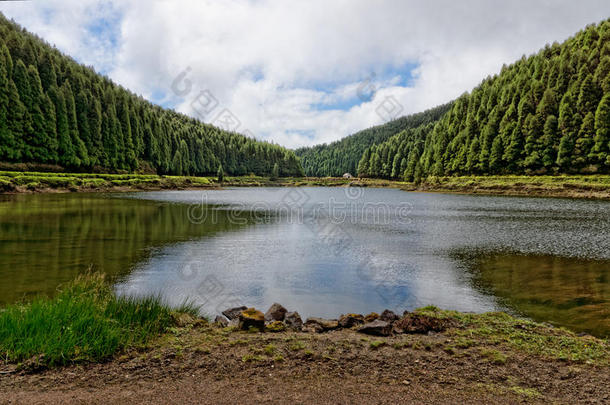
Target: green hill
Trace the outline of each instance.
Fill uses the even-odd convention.
[[[359,164],[358,174],[368,177],[399,178],[411,180],[429,175],[502,174],[610,173],[610,19],[599,24],[590,26],[561,44],[548,45],[537,54],[523,58],[510,66],[505,66],[498,75],[486,79],[469,94],[465,94],[456,100],[449,111],[438,123],[404,131],[381,144],[372,146],[365,151]]]
[[[273,144],[257,141],[236,133],[227,132],[170,110],[154,105],[98,74],[91,68],[80,65],[39,38],[27,32],[0,14],[0,163],[28,163],[57,170],[57,165],[73,171],[154,171],[161,174],[188,174],[193,175],[216,174],[220,164],[227,173],[237,175],[252,173],[263,175],[269,175],[277,162],[280,175],[301,175],[302,170],[294,152]]]
[[[372,145],[382,143],[390,137],[407,128],[414,128],[426,123],[437,121],[450,108],[451,104],[446,104],[420,113],[402,117],[382,125],[363,130],[332,143],[297,149],[296,154],[300,157],[305,173],[309,176],[340,176],[346,173],[356,174],[358,163],[365,150]]]

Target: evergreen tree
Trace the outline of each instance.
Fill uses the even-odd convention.
[[[222,165],[219,165],[217,172],[217,181],[220,182],[220,183],[224,181],[224,171]]]
[[[9,159],[13,161],[20,161],[24,158],[25,152],[25,147],[24,143],[25,133],[27,127],[26,117],[27,111],[20,99],[17,88],[12,80],[9,80],[7,84],[8,92],[8,97],[7,125],[10,138],[9,138],[14,146],[10,148],[12,150],[5,152],[9,155]]]
[[[610,166],[610,156],[609,152],[610,144],[610,94],[606,94],[602,99],[596,111],[595,118],[595,131],[596,135],[594,139],[595,143],[593,149],[593,153],[598,162],[606,166]]]
[[[370,149],[367,148],[358,164],[357,175],[361,177],[368,177],[369,175],[369,167],[370,153]]]
[[[594,145],[595,129],[595,116],[592,112],[588,112],[584,119],[574,146],[574,155],[572,159],[572,165],[577,168],[582,168],[590,163],[589,155],[591,154]]]
[[[490,157],[490,173],[499,173],[502,167],[503,146],[502,139],[499,135],[493,140],[492,147]]]
[[[56,127],[57,141],[58,163],[63,166],[72,168],[78,165],[78,161],[70,133],[68,115],[65,100],[64,93],[60,91],[54,85],[49,89],[50,99],[54,102],[56,114]]]
[[[562,99],[560,106],[558,124],[561,137],[559,146],[557,163],[562,170],[568,170],[573,164],[573,160],[574,146],[577,138],[578,122],[578,117],[573,109],[574,103],[574,99],[571,93],[567,92]]]
[[[73,155],[73,165],[77,167],[82,166],[88,166],[89,163],[88,158],[88,153],[83,141],[81,140],[79,136],[76,112],[74,99],[70,84],[66,80],[60,89],[65,107],[65,114],[67,121],[68,132]]]
[[[180,176],[184,174],[183,165],[183,157],[179,149],[174,154],[174,156],[172,160],[172,172],[179,176]]]
[[[271,180],[277,180],[279,177],[279,167],[278,163],[275,163],[273,167],[273,169],[271,173]]]
[[[17,147],[16,141],[12,132],[9,127],[9,109],[10,105],[9,94],[9,83],[11,79],[9,75],[9,71],[11,63],[9,62],[10,56],[8,49],[4,43],[0,42],[0,160],[9,161],[17,160],[15,154]]]
[[[45,97],[37,70],[31,64],[28,69],[29,83],[29,88],[31,100],[30,107],[30,114],[32,121],[32,132],[26,137],[27,148],[31,157],[32,161],[37,162],[47,163],[51,161],[52,150],[50,147],[52,139],[48,130],[48,122],[55,119],[49,115],[45,102]],[[42,113],[44,108],[47,114]]]
[[[557,157],[558,131],[558,119],[553,115],[549,115],[546,120],[543,133],[543,137],[541,141],[542,166],[548,169],[552,167],[556,163]]]
[[[24,107],[20,112],[19,122],[15,124],[19,129],[19,134],[14,134],[21,139],[21,158],[27,161],[33,161],[33,155],[30,147],[31,143],[30,140],[33,136],[34,129],[31,115],[32,107],[32,100],[28,75],[26,66],[20,58],[14,66],[13,81],[15,84],[20,102]]]

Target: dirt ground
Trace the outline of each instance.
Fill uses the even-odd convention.
[[[82,404],[112,403],[131,404],[206,403],[215,404],[250,403],[346,403],[429,403],[433,404],[506,403],[610,403],[610,367],[543,358],[512,350],[507,347],[476,342],[466,347],[456,348],[452,334],[404,335],[392,337],[373,337],[346,330],[314,334],[291,332],[256,334],[245,332],[232,332],[219,328],[206,327],[192,329],[176,328],[170,335],[162,337],[151,347],[123,354],[106,363],[79,365],[49,370],[23,370],[14,365],[0,366],[0,404]]]

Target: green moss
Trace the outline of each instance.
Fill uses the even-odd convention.
[[[384,341],[376,340],[378,341],[374,341],[370,342],[369,347],[374,350],[375,350],[381,347],[386,345],[386,342]]]
[[[256,355],[248,354],[243,356],[242,357],[241,361],[245,363],[250,362],[259,362],[267,360],[262,356]]]
[[[483,349],[482,351],[481,349],[481,354],[491,362],[494,364],[499,365],[504,365],[506,362],[508,358],[506,355],[496,350],[490,349]]]
[[[269,332],[281,332],[286,330],[286,326],[283,322],[279,321],[275,321],[265,326],[265,330]]]
[[[297,351],[302,350],[305,348],[305,344],[301,341],[295,341],[290,345],[290,349],[294,351]]]
[[[519,395],[526,397],[530,399],[536,399],[542,397],[542,394],[537,390],[533,388],[525,388],[517,386],[514,386],[509,389]]]

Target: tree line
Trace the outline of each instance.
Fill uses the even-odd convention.
[[[83,66],[0,14],[0,162],[52,164],[76,171],[152,171],[162,174],[189,175],[203,175],[216,174],[220,166],[227,174],[240,175],[252,173],[259,175],[271,175],[276,164],[280,176],[298,176],[304,173],[294,152],[274,144],[255,140],[236,133],[228,132],[173,111],[156,106],[98,74],[92,68]]]
[[[409,181],[418,180],[428,175],[509,174],[610,173],[610,19],[595,25],[591,25],[563,43],[548,45],[537,54],[522,58],[511,66],[504,66],[498,75],[489,77],[471,92],[463,95],[454,102],[448,112],[435,124],[426,124],[414,129],[404,130],[380,144],[369,147],[363,154],[358,165],[359,176],[401,179]]]
[[[297,149],[296,154],[300,157],[302,165],[306,175],[319,177],[332,176],[340,176],[345,173],[356,174],[359,161],[366,149],[373,145],[382,143],[395,134],[407,128],[415,128],[426,123],[437,121],[441,116],[449,110],[451,103],[450,103],[419,113],[402,117],[384,124],[366,129],[332,143]]]

